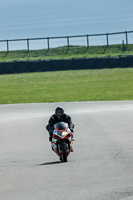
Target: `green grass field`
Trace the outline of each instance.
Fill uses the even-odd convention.
[[[59,102],[82,101],[92,101],[127,100],[133,100],[133,68],[125,68],[123,69],[117,68],[115,69],[89,70],[60,71],[56,72],[27,73],[23,74],[4,75],[0,75],[0,104],[28,103],[51,102]]]
[[[40,60],[59,59],[66,59],[77,58],[81,58],[86,57],[84,58],[103,57],[108,57],[106,56],[115,57],[122,56],[133,55],[133,46],[132,44],[126,45],[123,46],[122,44],[120,45],[111,45],[107,47],[108,46],[91,46],[88,48],[84,46],[70,46],[69,51],[67,47],[64,47],[52,48],[48,51],[47,49],[41,50],[30,50],[29,52],[25,50],[17,51],[4,52],[0,52],[0,62],[19,61],[36,60]]]

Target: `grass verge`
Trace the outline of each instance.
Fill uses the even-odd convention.
[[[48,51],[47,49],[41,50],[30,50],[29,52],[25,50],[16,51],[4,52],[0,52],[0,62],[20,61],[35,60],[40,60],[59,59],[66,59],[77,58],[81,58],[86,57],[84,58],[103,57],[108,57],[106,56],[115,57],[122,56],[133,55],[133,45],[131,44],[127,45],[111,45],[107,47],[108,46],[91,46],[88,48],[84,46],[70,46],[69,51],[67,47],[52,48]]]
[[[82,101],[97,101],[120,100],[133,100],[133,68],[127,68],[121,69],[114,69],[90,70],[61,71],[55,72],[33,73],[22,74],[4,75],[0,75],[0,104],[28,103],[53,102],[59,102]]]

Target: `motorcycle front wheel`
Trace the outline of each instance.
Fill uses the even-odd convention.
[[[65,162],[67,162],[67,153],[66,144],[64,143],[61,145],[62,154],[61,158],[62,156],[62,161]]]

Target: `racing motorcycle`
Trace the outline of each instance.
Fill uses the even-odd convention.
[[[58,155],[61,161],[66,162],[67,162],[67,158],[69,155],[72,149],[72,141],[74,141],[72,137],[72,134],[70,129],[69,128],[67,123],[63,122],[59,122],[54,125],[54,129],[53,133],[52,142],[51,146],[53,151]]]

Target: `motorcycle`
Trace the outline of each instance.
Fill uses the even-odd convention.
[[[72,141],[74,141],[72,137],[72,133],[68,126],[68,124],[64,122],[58,122],[58,123],[54,125],[54,129],[53,134],[51,146],[53,151],[58,155],[61,161],[66,162],[67,162],[67,158],[69,155],[72,149]]]

